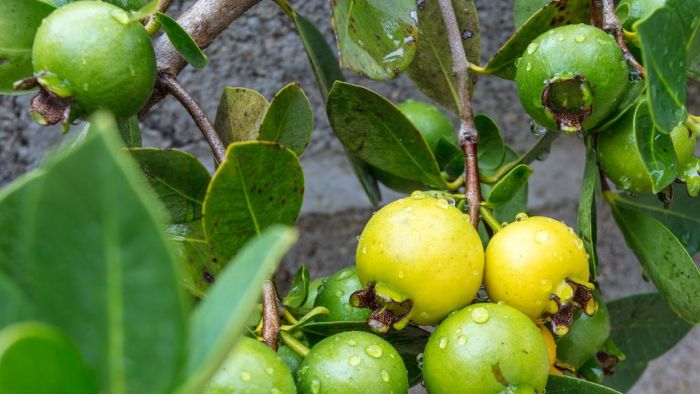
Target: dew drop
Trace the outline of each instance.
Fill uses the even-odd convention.
[[[362,248],[362,254],[366,254],[367,252],[367,248],[368,247],[364,246]]]
[[[527,48],[527,53],[529,54],[533,54],[537,49],[539,44],[537,43],[530,43]]]
[[[461,332],[461,328],[459,328],[455,330],[455,332],[458,336]]]
[[[574,243],[577,249],[582,250],[584,247],[583,241],[579,238],[578,237],[574,238]]]
[[[419,353],[416,357],[416,362],[420,370],[421,368],[422,370],[423,362],[423,353]]]
[[[423,319],[427,319],[429,318],[429,314],[426,312],[421,312],[419,316]]]
[[[390,381],[390,377],[389,373],[385,370],[381,370],[380,374],[381,378],[383,381],[388,383]]]
[[[365,348],[365,352],[371,357],[375,358],[379,358],[382,356],[383,352],[380,346],[376,345],[370,345]]]
[[[310,366],[304,366],[297,372],[301,375],[303,375],[308,371],[309,367]]]
[[[350,270],[345,270],[343,271],[342,271],[338,274],[337,279],[340,280],[346,279],[352,275],[352,271]]]
[[[468,39],[473,37],[473,32],[469,30],[464,30],[462,33],[462,38],[464,39]]]
[[[425,199],[426,197],[425,193],[424,193],[421,191],[415,191],[411,193],[410,197],[414,199],[420,200],[421,199]]]
[[[411,212],[413,211],[413,207],[409,207],[411,206],[407,207],[404,209],[406,212]]]
[[[457,342],[461,345],[465,345],[467,342],[467,337],[463,335],[461,335],[460,337],[459,335]]]
[[[344,304],[343,306],[344,310],[348,312],[352,312],[352,309],[350,305],[348,304]]]
[[[584,42],[586,38],[584,35],[577,35],[575,38],[575,42],[580,43]]]
[[[489,314],[487,310],[486,309],[482,307],[478,307],[473,310],[471,314],[472,320],[477,323],[481,324],[487,322],[489,318]]]
[[[436,204],[439,208],[446,209],[450,206],[447,200],[443,199],[438,199]]]
[[[240,375],[240,379],[244,381],[250,381],[251,377],[251,375],[249,372],[245,371],[242,371]]]
[[[337,290],[335,294],[338,297],[342,297],[344,295],[344,291],[342,290]]]
[[[318,380],[312,380],[311,385],[311,391],[313,394],[317,394],[320,392],[321,382]]]
[[[360,364],[361,360],[362,359],[358,356],[356,355],[349,358],[348,363],[352,366],[356,366]]]
[[[405,274],[403,270],[399,270],[398,274],[398,278],[403,279],[405,276]]]
[[[549,235],[547,231],[543,230],[540,230],[536,232],[535,237],[535,241],[540,244],[546,243],[548,241],[549,237]]]
[[[559,34],[557,37],[558,42],[559,41],[563,41],[564,40],[564,36],[563,34]]]
[[[548,279],[542,279],[540,282],[540,288],[545,292],[549,292],[552,290],[553,286],[552,282]]]
[[[446,337],[441,337],[439,340],[439,348],[441,349],[445,349],[448,343],[448,338]]]
[[[355,340],[350,340],[347,342],[349,346],[354,347],[358,344],[357,343]]]
[[[528,214],[524,212],[519,212],[515,217],[515,221],[523,221],[529,218]]]
[[[265,372],[269,375],[273,375],[274,371],[275,370],[271,367],[267,367],[265,370]]]

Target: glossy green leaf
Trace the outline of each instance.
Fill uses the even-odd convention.
[[[174,19],[164,13],[158,12],[156,18],[163,28],[171,43],[182,57],[190,64],[197,69],[201,69],[206,66],[208,59],[188,32],[183,29]]]
[[[313,113],[309,102],[304,92],[298,84],[292,83],[286,86],[273,97],[268,110],[263,119],[258,138],[259,140],[275,142],[290,148],[298,157],[302,154],[309,142],[314,125]]]
[[[423,6],[418,8],[418,26],[420,30],[415,57],[407,70],[408,75],[425,95],[456,114],[459,113],[460,101],[457,85],[452,68],[452,56],[447,33],[438,1],[423,1]],[[472,0],[452,0],[458,25],[463,38],[462,43],[469,61],[476,64],[480,64],[480,45],[479,22],[476,9]]]
[[[342,65],[369,78],[377,80],[387,80],[395,77],[409,66],[416,52],[416,38],[419,33],[417,25],[417,12],[415,0],[396,0],[389,2],[382,0],[332,0],[331,5],[333,12],[333,23]]]
[[[671,138],[668,134],[660,133],[658,128],[656,128],[649,110],[649,106],[645,102],[641,102],[637,107],[634,117],[634,131],[638,150],[643,163],[647,170],[647,175],[651,181],[653,193],[657,193],[669,185],[676,179],[678,171],[678,161]]]
[[[355,322],[314,322],[304,325],[301,329],[313,343],[315,343],[326,337],[342,332],[353,330],[370,332],[381,337],[393,345],[400,354],[408,371],[410,385],[414,385],[419,383],[421,379],[421,370],[417,362],[418,355],[422,354],[430,334],[429,332],[415,326],[410,325],[399,331],[393,330],[385,334],[381,334],[373,333],[365,321],[359,321]]]
[[[208,171],[197,158],[183,151],[172,149],[142,148],[131,148],[130,152],[141,168],[146,177],[166,209],[172,223],[186,223],[200,218],[204,199],[211,178]]]
[[[611,322],[611,337],[625,355],[625,360],[617,365],[614,374],[604,378],[603,384],[621,391],[627,392],[641,376],[650,361],[660,356],[669,350],[675,345],[690,331],[693,326],[677,317],[659,294],[655,293],[635,295],[613,301],[608,304]]]
[[[515,62],[521,56],[529,43],[541,34],[554,27],[570,24],[581,23],[588,23],[591,4],[590,0],[555,0],[542,8],[526,21],[501,47],[485,66],[485,73],[498,76],[507,79],[514,79],[516,67]]]
[[[217,110],[215,121],[215,128],[218,136],[226,146],[234,142],[256,140],[258,137],[260,128],[269,106],[267,99],[255,90],[239,87],[224,87]]]
[[[55,155],[27,181],[19,181],[0,193],[0,270],[15,283],[23,296],[32,302],[35,310],[32,318],[58,327],[75,342],[87,364],[96,375],[99,391],[130,393],[164,393],[169,391],[178,372],[184,346],[184,305],[175,260],[162,234],[162,223],[155,197],[147,190],[146,183],[134,162],[120,149],[115,122],[106,114],[98,114],[91,119],[90,129],[83,140],[64,152]]]
[[[524,22],[538,11],[552,0],[514,0],[513,6],[514,22],[516,29],[522,26]]]
[[[188,358],[185,366],[186,380],[181,392],[201,392],[202,387],[217,370],[239,338],[248,323],[248,317],[255,311],[261,292],[263,282],[273,273],[285,254],[298,238],[297,231],[284,226],[272,225],[246,244],[222,272],[217,281],[191,315],[190,321],[189,348]]]
[[[346,148],[373,166],[406,179],[419,181],[426,185],[442,188],[446,187],[435,158],[427,144],[417,129],[400,111],[396,106],[378,94],[364,87],[341,82],[336,82],[329,96],[326,109],[333,131]]]
[[[16,394],[61,394],[70,392],[76,394],[88,394],[98,392],[93,377],[82,359],[78,350],[71,340],[57,329],[42,323],[32,322],[14,324],[4,328],[0,332],[0,392]]]
[[[616,200],[617,204],[627,208],[639,211],[653,216],[667,227],[675,234],[686,249],[692,255],[700,251],[700,198],[691,198],[684,189],[683,185],[672,184],[673,196],[668,208],[664,207],[664,203],[660,201],[655,195],[643,194],[637,194],[635,195],[627,193],[620,195]]]
[[[620,394],[620,392],[605,386],[584,380],[564,375],[549,375],[546,388],[546,394],[579,394],[583,393],[588,394]]]
[[[121,137],[127,147],[140,147],[142,144],[141,133],[139,121],[137,116],[133,116],[128,118],[117,119],[117,124],[119,131]]]
[[[644,213],[632,210],[616,203],[613,196],[612,210],[615,219],[625,238],[627,244],[635,254],[644,268],[644,273],[653,283],[675,312],[682,318],[689,322],[696,323],[700,321],[700,272],[693,260],[681,243],[671,231],[655,218]]]
[[[500,128],[492,118],[484,114],[478,114],[474,117],[474,121],[479,137],[479,148],[477,152],[480,169],[488,170],[497,168],[502,164],[506,150]]]
[[[19,0],[0,0],[0,50],[0,94],[20,94],[24,92],[13,90],[14,82],[33,75],[32,56],[32,47],[35,33],[44,17],[51,13],[55,9],[50,5],[36,1]]]
[[[460,147],[456,145],[453,141],[441,135],[437,142],[434,154],[440,168],[444,170],[450,177],[456,177],[463,174],[465,166],[463,153]]]
[[[598,259],[596,247],[597,239],[597,217],[595,195],[597,186],[599,182],[599,172],[597,164],[597,157],[592,145],[592,140],[590,136],[586,142],[587,146],[586,161],[579,196],[579,203],[577,217],[577,234],[583,241],[586,252],[589,257],[589,268],[591,277],[591,281],[595,281],[598,273]]]
[[[486,200],[490,207],[498,207],[508,202],[526,185],[529,177],[533,171],[530,167],[524,164],[522,164],[517,166],[510,171],[493,186]]]
[[[304,176],[298,159],[292,151],[280,145],[268,142],[256,141],[235,143],[228,147],[226,159],[215,173],[206,196],[203,208],[203,221],[206,238],[222,261],[228,261],[250,239],[259,234],[266,228],[274,224],[293,225],[300,211],[303,198],[304,184]]]
[[[297,308],[304,304],[308,294],[309,278],[309,272],[306,265],[302,264],[296,274],[291,288],[286,296],[282,299],[282,303],[289,308]]]
[[[171,242],[182,266],[182,282],[184,287],[193,295],[199,298],[203,298],[218,276],[219,272],[223,269],[225,261],[221,261],[213,252],[212,248],[209,243],[205,238],[204,234],[202,220],[169,226],[166,232],[166,239]]]

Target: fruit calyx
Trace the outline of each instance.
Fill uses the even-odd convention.
[[[582,123],[591,114],[593,97],[589,86],[584,76],[577,74],[572,76],[568,75],[558,75],[548,80],[542,93],[541,100],[545,109],[557,124],[558,128],[565,133],[573,133],[582,131]]]
[[[405,328],[409,321],[409,315],[413,306],[413,301],[408,299],[397,301],[390,297],[381,294],[376,291],[376,282],[369,282],[366,288],[353,292],[350,298],[350,304],[355,307],[362,308],[368,308],[372,311],[366,322],[374,332],[385,333],[392,327],[397,330]]]
[[[589,283],[582,284],[567,278],[565,282],[560,286],[550,298],[550,304],[547,312],[545,312],[544,319],[551,320],[552,332],[559,337],[568,333],[574,321],[574,313],[578,308],[584,313],[591,316],[597,311],[597,304],[593,295],[594,286]]]

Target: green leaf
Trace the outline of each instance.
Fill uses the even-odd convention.
[[[27,91],[14,91],[13,86],[14,82],[33,75],[32,56],[32,49],[35,33],[44,17],[51,13],[55,9],[50,5],[36,1],[0,0],[0,42],[0,94],[9,95],[27,93]]]
[[[356,175],[371,204],[376,206],[381,200],[381,194],[377,180],[371,172],[370,167],[367,163],[351,152],[346,147],[345,150],[346,154]]]
[[[161,0],[153,0],[148,2],[138,9],[133,11],[130,16],[130,19],[134,21],[139,21],[144,19],[158,12],[158,7]]]
[[[694,38],[690,42],[688,46],[687,53],[687,63],[688,67],[687,74],[690,78],[696,81],[700,81],[700,35],[699,31],[700,27],[700,24],[698,24],[694,34]]]
[[[608,304],[612,328],[611,337],[625,355],[625,361],[617,365],[614,374],[605,377],[603,383],[608,386],[624,392],[630,389],[643,373],[648,363],[670,349],[676,344],[691,330],[693,326],[678,318],[659,294],[654,293],[648,294],[639,294],[613,301]]]
[[[2,308],[0,308],[0,327],[4,327],[12,323],[31,319],[31,316],[35,314],[32,303],[27,299],[18,285],[14,283],[0,270],[0,297]]]
[[[293,225],[300,211],[303,198],[304,184],[304,176],[298,159],[292,151],[280,145],[268,142],[256,141],[235,143],[228,147],[226,159],[216,172],[210,184],[203,207],[203,221],[206,238],[222,261],[228,261],[250,239],[259,234],[266,228],[274,224]]]
[[[157,12],[156,18],[163,28],[171,43],[182,57],[190,64],[197,69],[202,69],[207,65],[208,59],[188,32],[183,29],[173,18],[161,12]]]
[[[452,141],[448,138],[441,136],[438,140],[435,149],[434,154],[440,168],[441,168],[451,177],[458,177],[464,173],[465,164],[462,150]]]
[[[396,106],[378,94],[364,87],[336,81],[330,93],[327,104],[328,117],[334,132],[345,147],[371,165],[405,179],[419,181],[426,185],[442,188],[446,187],[437,163],[427,144],[417,129],[401,112]]]
[[[0,392],[18,394],[59,394],[66,393],[85,394],[98,392],[93,379],[78,350],[68,337],[58,330],[42,323],[33,322],[19,323],[6,327],[0,331]]]
[[[479,162],[479,168],[487,170],[494,169],[500,166],[503,162],[506,150],[500,128],[492,118],[484,114],[478,114],[474,117],[474,121],[479,137],[479,149],[477,153]]]
[[[549,375],[546,388],[546,394],[578,394],[582,393],[591,394],[620,394],[620,392],[605,386],[600,385],[595,383],[565,375]]]
[[[409,66],[416,52],[416,38],[418,34],[416,0],[396,0],[389,2],[382,0],[334,0],[331,4],[333,12],[333,25],[335,30],[342,65],[375,80],[387,80],[395,77]]]
[[[617,204],[626,208],[646,213],[653,216],[671,230],[675,234],[691,256],[700,250],[700,198],[691,198],[685,191],[683,185],[672,184],[673,197],[667,209],[663,204],[656,196],[647,194],[632,194],[626,193],[619,196],[616,200]]]
[[[211,177],[207,169],[195,157],[188,153],[179,150],[171,149],[143,148],[131,148],[130,152],[141,168],[146,177],[166,209],[172,223],[185,223],[201,218],[202,206]]]
[[[290,308],[297,308],[304,304],[308,294],[309,278],[309,273],[306,265],[302,264],[297,273],[292,284],[292,286],[287,295],[282,300],[282,304]]]
[[[612,195],[612,207],[614,217],[624,236],[627,244],[638,258],[644,269],[644,273],[653,283],[675,312],[682,318],[689,322],[696,323],[700,321],[700,271],[689,254],[673,233],[660,222],[651,216],[641,212],[628,209],[623,205],[616,205],[616,196]]]
[[[261,292],[263,282],[273,273],[285,254],[298,238],[296,230],[284,226],[273,225],[245,245],[223,271],[204,299],[193,312],[190,319],[189,354],[185,367],[186,379],[181,392],[200,392],[201,388],[217,370],[239,338],[246,326],[249,316],[255,311]]]
[[[685,104],[686,96],[687,47],[696,31],[698,20],[689,20],[697,11],[698,3],[684,0],[668,0],[665,5],[658,8],[648,16],[633,25],[639,37],[639,44],[642,55],[642,60],[647,73],[645,80],[651,115],[656,126],[663,132],[667,134],[674,128],[686,120],[687,112]]]
[[[514,20],[514,24],[516,29],[522,26],[525,21],[538,11],[552,0],[515,0],[513,6]]]
[[[510,201],[527,183],[529,177],[533,171],[530,167],[524,164],[522,164],[515,167],[496,183],[491,189],[486,202],[492,207],[498,207]]]
[[[587,146],[586,161],[584,172],[579,195],[579,202],[577,218],[577,233],[583,241],[586,252],[589,257],[589,268],[591,277],[591,281],[595,281],[598,273],[598,259],[596,247],[597,241],[597,217],[595,197],[596,190],[596,186],[599,182],[599,173],[597,165],[597,157],[592,145],[592,140],[589,136],[586,142]]]
[[[119,133],[127,147],[140,147],[142,144],[141,133],[139,121],[137,116],[133,116],[129,118],[125,118],[117,119],[117,124],[119,131]]]
[[[202,220],[192,222],[173,225],[168,227],[166,231],[166,237],[171,243],[179,259],[182,266],[182,282],[185,288],[194,296],[199,298],[203,298],[223,267],[222,261],[213,253],[212,248],[205,238],[204,234]]]
[[[353,322],[349,322],[314,322],[304,325],[302,329],[312,343],[316,343],[326,337],[342,332],[354,330],[370,332],[381,337],[393,345],[400,354],[408,371],[409,383],[411,386],[417,384],[421,381],[421,370],[418,364],[417,358],[423,351],[430,335],[430,333],[416,326],[410,325],[399,331],[393,330],[385,334],[373,333],[365,321],[359,321]]]
[[[83,141],[68,150],[53,156],[43,168],[30,175],[31,181],[18,181],[0,194],[0,271],[17,285],[23,297],[34,304],[32,319],[48,323],[61,329],[77,344],[86,363],[96,375],[99,392],[168,393],[178,372],[184,346],[184,305],[175,260],[161,233],[162,220],[159,216],[155,197],[148,191],[135,163],[120,149],[115,122],[106,114],[98,114],[91,119],[90,129]]]
[[[598,365],[596,354],[605,347],[605,343],[609,339],[610,333],[610,321],[608,308],[598,291],[594,291],[593,294],[598,305],[597,311],[591,316],[582,313],[574,322],[568,334],[557,338],[556,347],[557,359],[562,362],[567,363],[578,370],[593,357]]]
[[[275,142],[290,148],[298,157],[302,154],[309,142],[314,125],[313,111],[304,92],[297,83],[291,83],[286,86],[273,97],[261,126],[258,138],[259,140]]]
[[[423,7],[418,9],[418,26],[421,32],[417,42],[416,54],[407,71],[408,75],[425,95],[456,114],[459,113],[460,103],[459,94],[452,67],[452,57],[447,34],[441,11],[437,1],[423,1]],[[472,0],[452,0],[460,32],[462,32],[462,43],[469,61],[476,64],[480,64],[480,45],[479,22],[476,8]],[[471,90],[476,80],[472,80]]]
[[[269,106],[267,99],[255,90],[239,87],[224,87],[217,110],[215,121],[215,128],[218,136],[226,146],[234,142],[256,140],[258,137],[260,128]]]
[[[531,17],[507,40],[485,66],[485,73],[498,76],[507,79],[514,79],[516,67],[515,63],[525,50],[528,44],[541,34],[554,27],[570,24],[581,23],[588,23],[591,4],[590,0],[555,0],[545,6]]]
[[[641,102],[637,107],[634,116],[634,131],[638,150],[643,163],[647,170],[647,175],[651,181],[653,193],[657,193],[670,184],[676,179],[678,170],[678,161],[670,135],[660,133],[658,128],[656,128],[652,119],[649,109],[645,102]]]

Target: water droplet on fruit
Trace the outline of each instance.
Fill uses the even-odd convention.
[[[340,297],[344,295],[344,291],[342,290],[337,290],[335,294],[338,297]]]
[[[367,248],[368,247],[364,246],[362,248],[362,254],[366,254],[367,252]]]
[[[468,39],[473,37],[473,32],[469,30],[464,30],[462,33],[462,38],[464,39]]]
[[[422,370],[423,362],[423,353],[419,353],[416,357],[416,362],[420,370],[421,368]]]
[[[445,349],[448,343],[448,338],[446,337],[441,337],[439,340],[439,348],[441,349]]]
[[[411,206],[407,207],[404,209],[406,212],[411,212],[413,211],[413,207],[409,207]]]
[[[575,42],[579,43],[583,43],[586,39],[587,38],[583,35],[577,35],[575,38]]]
[[[405,275],[404,271],[400,270],[398,273],[398,278],[402,279],[406,276]]]
[[[361,360],[362,359],[358,356],[356,355],[349,358],[348,363],[352,366],[356,366],[360,364]]]
[[[457,342],[461,345],[465,345],[467,342],[467,337],[463,335],[461,335],[460,337],[459,335]]]
[[[281,390],[277,388],[273,387],[270,392],[270,394],[282,394]]]
[[[347,312],[351,312],[352,310],[351,306],[348,304],[344,304],[343,307]]]
[[[410,194],[411,198],[419,200],[421,199],[425,199],[426,197],[426,195],[421,191],[415,191]]]
[[[382,356],[383,352],[380,346],[376,345],[370,345],[365,348],[365,352],[371,357],[375,358],[379,358]]]
[[[537,137],[541,137],[547,132],[547,128],[540,125],[531,120],[530,123],[530,129],[531,133]],[[538,102],[540,101],[538,98]]]
[[[355,340],[350,340],[347,342],[349,346],[354,347],[358,344],[357,343]]]
[[[535,241],[538,243],[542,244],[547,242],[549,238],[549,236],[548,232],[543,230],[540,230],[535,233]]]
[[[381,378],[383,381],[388,383],[390,381],[390,377],[389,373],[385,370],[381,370],[380,374]]]
[[[311,383],[311,392],[314,394],[318,394],[320,391],[321,382],[318,380],[313,380]]]
[[[540,288],[545,292],[549,292],[552,290],[553,286],[552,282],[548,279],[542,279],[540,282]]]
[[[557,37],[558,42],[559,41],[563,41],[564,40],[564,36],[563,34],[559,34]]]
[[[530,71],[532,67],[532,64],[529,62],[528,62],[526,67],[526,71]]]
[[[459,328],[455,330],[455,332],[457,335],[461,333],[461,328]]]
[[[530,43],[527,48],[527,53],[529,54],[533,54],[537,49],[539,44],[537,43]]]
[[[443,199],[438,199],[436,205],[440,208],[446,209],[450,206],[447,200]]]
[[[272,375],[274,373],[274,369],[271,367],[267,367],[265,370],[266,373],[270,375]]]
[[[471,314],[472,320],[477,323],[481,324],[487,322],[489,318],[489,314],[487,310],[486,309],[482,307],[478,307],[473,310]]]
[[[529,218],[528,214],[524,212],[520,212],[522,213],[518,213],[515,217],[515,221],[523,221]]]
[[[575,239],[574,237],[574,243],[578,250],[579,248],[580,250],[584,248],[584,246],[583,242],[580,238],[576,237]]]
[[[426,312],[422,312],[421,311],[420,316],[423,319],[427,319],[429,318],[429,314]]]
[[[309,367],[310,366],[303,366],[299,371],[298,373],[301,375],[303,375],[308,371]]]
[[[242,371],[240,375],[240,379],[244,381],[250,381],[251,377],[251,375],[249,372],[245,371]]]
[[[122,10],[115,10],[111,12],[111,16],[120,23],[124,25],[128,24],[129,22],[129,14]]]
[[[352,275],[352,271],[348,270],[343,270],[345,271],[340,272],[337,277],[337,280],[341,280],[346,279]]]

